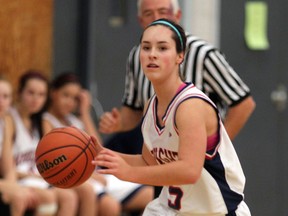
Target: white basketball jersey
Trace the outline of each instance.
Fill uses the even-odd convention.
[[[219,129],[220,140],[217,146],[212,151],[206,151],[206,155],[204,167],[202,171],[200,179],[194,184],[164,186],[159,197],[159,202],[163,205],[175,211],[175,215],[196,215],[200,214],[209,215],[222,215],[235,212],[239,204],[243,199],[243,191],[245,182],[245,178],[239,161],[233,146],[219,118],[220,131]],[[175,114],[180,103],[187,99],[198,98],[205,100],[216,109],[212,101],[202,92],[196,88],[193,84],[189,84],[174,97],[167,109],[163,119],[165,126],[161,127],[157,122],[156,112],[157,108],[157,99],[155,95],[151,98],[148,109],[143,119],[142,130],[145,144],[156,159],[159,164],[164,164],[178,160],[179,137],[176,131],[175,118]]]
[[[30,172],[35,173],[39,173],[36,171],[35,158],[35,151],[40,138],[38,133],[35,129],[31,134],[24,125],[22,120],[18,112],[15,108],[10,109],[10,113],[13,119],[15,127],[15,136],[13,146],[13,151],[17,169],[17,171],[25,173],[29,173]]]
[[[68,125],[65,125],[61,122],[53,115],[51,113],[45,112],[43,118],[44,116],[44,119],[50,122],[54,128],[64,127]],[[69,126],[73,126],[78,128],[84,130],[84,126],[82,122],[74,115],[72,114],[70,114],[66,116],[66,120],[69,124]]]

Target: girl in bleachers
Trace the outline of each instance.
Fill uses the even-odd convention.
[[[16,180],[16,170],[14,165],[12,153],[12,149],[6,147],[6,145],[2,146],[2,144],[6,138],[5,134],[7,134],[7,125],[5,124],[9,119],[7,113],[11,105],[12,99],[12,89],[11,85],[7,80],[0,76],[0,178],[0,209],[1,215],[22,216],[26,211],[26,216],[30,212],[31,214],[34,213],[39,216],[42,215],[53,215],[57,209],[52,209],[52,211],[44,211],[45,208],[50,208],[54,206],[56,201],[53,193],[49,191],[42,190],[34,191],[32,188],[20,186]]]
[[[47,99],[48,89],[48,81],[40,72],[34,71],[28,71],[20,77],[19,82],[16,103],[5,117],[5,128],[3,136],[3,154],[2,160],[4,168],[3,173],[4,177],[10,180],[16,181],[17,180],[20,185],[31,188],[36,197],[35,199],[37,204],[46,203],[37,208],[36,215],[40,212],[40,215],[54,215],[57,213],[58,216],[76,215],[78,201],[75,191],[53,188],[40,177],[37,171],[34,159],[34,156],[37,144],[45,129],[42,121],[41,112]],[[12,166],[16,165],[14,170],[8,167],[9,163]],[[16,168],[17,175],[14,173]]]

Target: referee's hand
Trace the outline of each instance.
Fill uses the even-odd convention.
[[[118,132],[121,130],[121,115],[118,109],[117,108],[113,108],[111,112],[106,112],[101,116],[99,124],[99,130],[100,132],[105,134],[109,134],[113,133]]]

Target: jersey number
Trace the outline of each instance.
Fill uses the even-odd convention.
[[[180,189],[182,188],[170,186],[169,189],[169,193],[171,196],[175,196],[174,202],[169,199],[168,200],[168,206],[176,210],[180,210],[181,208],[181,199],[183,195],[183,191]]]

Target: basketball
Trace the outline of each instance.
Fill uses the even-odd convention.
[[[45,181],[56,187],[63,188],[71,188],[79,185],[86,181],[92,174],[95,168],[95,167],[91,162],[96,155],[96,148],[90,136],[85,132],[75,127],[55,128],[45,135],[43,137],[38,143],[35,154],[35,160],[38,171]]]

